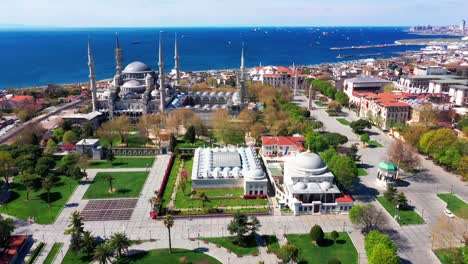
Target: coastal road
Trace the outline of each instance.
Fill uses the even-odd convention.
[[[388,219],[391,228],[396,230],[391,235],[398,244],[400,257],[409,263],[439,263],[431,248],[431,230],[438,218],[442,216],[446,204],[435,195],[439,193],[454,193],[468,202],[468,185],[460,180],[457,176],[444,170],[419,154],[424,171],[418,174],[404,177],[402,183],[398,189],[406,194],[410,204],[414,206],[416,211],[425,219],[426,223],[422,225],[412,225],[400,227],[388,214]],[[388,159],[387,151],[393,139],[374,127],[369,132],[371,140],[375,140],[385,146],[380,148],[360,148],[361,162],[367,168],[368,176],[359,177],[359,181],[352,196],[359,201],[366,202],[375,202],[375,197],[383,193],[385,189],[375,182],[379,163]],[[355,143],[362,145],[357,135],[353,133],[351,128],[336,121],[336,117],[331,117],[325,112],[326,108],[313,105],[317,108],[311,111],[311,116],[324,123],[324,131],[340,133],[348,137],[348,146]],[[355,113],[344,109],[344,116],[349,122],[359,119]],[[305,96],[297,96],[293,99],[299,105],[307,107],[307,100]],[[467,222],[462,219],[456,218],[457,222]],[[379,203],[374,203],[379,207]]]
[[[36,117],[18,126],[13,128],[6,133],[4,135],[0,136],[0,144],[12,144],[16,136],[24,130],[25,128],[30,127],[44,120],[49,117],[58,113],[62,111],[70,108],[84,101],[83,99],[79,99],[81,100],[74,101],[63,105],[58,107],[58,108],[53,111]]]

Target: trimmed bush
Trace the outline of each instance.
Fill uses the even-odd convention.
[[[311,229],[309,235],[310,233],[310,236],[311,240],[318,244],[319,243],[324,239],[324,233],[322,229],[319,225],[314,225]]]

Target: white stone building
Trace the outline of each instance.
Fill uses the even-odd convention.
[[[255,149],[251,147],[237,147],[211,148],[199,148],[195,150],[194,159],[192,170],[192,188],[197,189],[222,188],[235,188],[244,187],[244,195],[260,195],[267,194],[268,188],[268,180],[265,173],[262,168],[261,163],[257,156]]]

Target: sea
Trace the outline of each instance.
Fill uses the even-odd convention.
[[[0,89],[42,86],[52,84],[86,82],[88,78],[87,53],[87,38],[91,39],[97,79],[111,79],[115,73],[114,47],[116,31],[118,34],[123,54],[124,65],[134,61],[141,61],[157,71],[159,33],[161,32],[163,46],[165,71],[170,71],[174,64],[174,34],[178,34],[180,65],[181,71],[192,71],[216,69],[232,69],[239,68],[242,43],[244,42],[247,68],[262,65],[310,65],[356,59],[393,57],[404,51],[421,49],[421,46],[404,46],[348,50],[331,50],[332,47],[385,44],[389,44],[400,39],[445,37],[449,36],[421,36],[408,33],[404,27],[311,27],[289,28],[253,28],[94,28],[54,29],[0,29]],[[347,58],[338,59],[340,55]],[[350,59],[349,55],[357,56]]]

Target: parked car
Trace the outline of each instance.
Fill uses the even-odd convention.
[[[450,210],[446,209],[445,211],[444,209],[444,213],[450,218],[454,218],[455,216]]]

